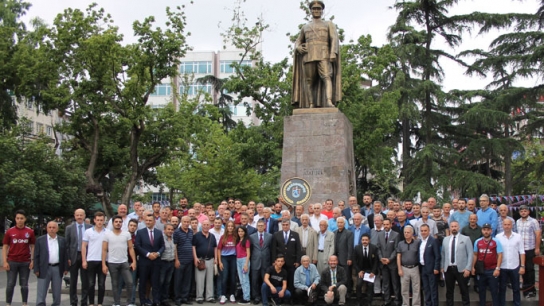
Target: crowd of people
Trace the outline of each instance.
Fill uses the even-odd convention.
[[[38,278],[37,305],[44,305],[49,287],[52,291],[53,305],[60,305],[62,275],[70,275],[70,306],[103,305],[107,274],[111,280],[115,305],[121,305],[122,292],[126,291],[126,305],[136,305],[136,294],[141,305],[176,305],[208,302],[273,305],[284,303],[314,305],[322,298],[326,304],[346,305],[353,296],[359,305],[371,305],[373,300],[382,299],[385,305],[438,305],[438,286],[446,287],[447,305],[454,305],[454,290],[457,282],[464,306],[470,304],[471,277],[481,305],[486,305],[486,292],[490,290],[493,305],[504,305],[507,286],[512,289],[514,305],[520,305],[521,293],[528,299],[536,295],[533,257],[540,254],[541,229],[538,221],[531,217],[529,207],[521,206],[519,220],[511,218],[507,205],[494,206],[485,194],[480,196],[478,209],[475,200],[456,199],[440,206],[434,197],[422,203],[389,199],[385,205],[365,193],[361,206],[353,196],[336,204],[332,200],[303,206],[290,207],[280,202],[267,205],[250,200],[245,206],[240,199],[229,198],[218,205],[194,203],[190,209],[187,198],[182,198],[176,207],[163,207],[157,202],[147,211],[140,202],[134,203],[134,212],[129,214],[127,205],[119,205],[117,214],[107,221],[103,212],[96,212],[92,218],[92,225],[85,222],[85,210],[76,209],[72,224],[66,227],[64,237],[57,235],[58,225],[53,220],[47,224],[47,234],[36,239],[32,230],[25,226],[26,216],[23,210],[15,213],[15,225],[4,235],[3,262],[8,275],[5,303],[11,304],[17,279],[20,285],[23,305],[27,305],[29,272],[33,271]],[[78,281],[81,291],[78,296]]]

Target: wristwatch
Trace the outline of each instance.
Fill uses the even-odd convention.
[[[496,267],[495,270],[500,270],[500,268],[498,267]]]
[[[525,268],[525,266],[523,265],[521,265],[520,268]]]

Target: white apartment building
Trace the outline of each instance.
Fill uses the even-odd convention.
[[[24,119],[28,128],[30,138],[34,138],[40,135],[45,135],[51,139],[51,143],[55,146],[57,155],[61,153],[61,144],[67,137],[55,130],[55,125],[60,124],[64,119],[57,110],[52,110],[46,114],[40,107],[35,105],[32,101],[24,100],[17,103],[17,111],[19,120]]]
[[[234,73],[234,69],[230,64],[240,62],[240,50],[226,50],[224,51],[204,51],[188,52],[181,62],[179,69],[180,74],[177,79],[164,79],[161,84],[156,87],[155,92],[149,97],[149,105],[153,108],[160,108],[171,102],[175,104],[179,103],[175,93],[187,93],[188,97],[192,98],[199,94],[210,94],[213,103],[217,103],[220,94],[213,92],[212,85],[203,85],[195,83],[197,79],[208,75],[212,75],[221,79],[227,78]],[[241,121],[246,125],[258,125],[259,121],[251,110],[248,117],[247,108],[243,103],[237,105],[231,104],[230,107],[233,114],[232,119],[237,122]],[[253,109],[255,102],[249,98],[245,98],[244,102],[248,102],[250,108]],[[242,65],[252,65],[253,63],[248,60],[243,60]],[[236,94],[232,94],[236,98]]]

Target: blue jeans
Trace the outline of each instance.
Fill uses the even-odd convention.
[[[499,302],[499,306],[503,306],[505,305],[507,286],[508,281],[510,281],[512,285],[513,295],[513,302],[514,306],[520,306],[520,293],[519,272],[519,267],[515,269],[501,269],[500,276],[500,281]]]
[[[250,268],[250,264],[248,261],[248,268],[244,273],[243,268],[247,259],[249,262],[249,259],[245,258],[237,258],[237,267],[238,277],[242,288],[243,294],[243,298],[246,302],[250,300],[250,282],[249,278]]]
[[[495,305],[499,302],[498,295],[498,278],[493,276],[494,269],[486,270],[484,274],[478,274],[479,296],[480,301],[479,302],[480,306],[485,306],[486,304],[487,287],[489,287],[491,294],[493,305]]]
[[[163,302],[169,299],[169,294],[170,284],[174,270],[174,261],[169,261],[171,262],[161,260],[160,282],[161,284],[161,302]]]
[[[267,284],[263,282],[261,288],[262,302],[263,306],[268,306],[268,300],[269,296],[275,299],[276,299],[276,304],[280,304],[280,300],[285,299],[289,299],[291,298],[291,294],[289,290],[286,290],[283,298],[280,298],[278,294],[282,289],[281,287],[276,287],[277,293],[272,295],[270,287]]]
[[[28,299],[28,295],[29,291],[28,286],[28,282],[30,271],[29,266],[31,262],[20,262],[8,261],[10,269],[7,273],[6,301],[7,304],[11,304],[17,279],[17,276],[19,276],[19,284],[23,303],[27,305]]]
[[[193,272],[194,263],[192,261],[187,263],[181,263],[179,268],[175,269],[174,273],[175,273],[174,277],[175,281],[175,300],[177,304],[188,301],[189,297],[189,293],[191,288],[191,284]]]
[[[222,295],[225,295],[227,297],[235,294],[236,284],[236,255],[229,255],[227,256],[221,256],[221,261],[223,265],[223,270],[221,271],[222,285]],[[229,289],[227,292],[227,288]]]

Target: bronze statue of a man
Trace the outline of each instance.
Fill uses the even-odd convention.
[[[341,72],[340,49],[338,35],[335,25],[330,21],[321,20],[325,6],[322,1],[312,1],[309,6],[314,20],[303,26],[295,45],[296,49],[294,57],[293,90],[293,99],[292,104],[297,108],[330,107],[335,107],[335,104],[341,100]]]

